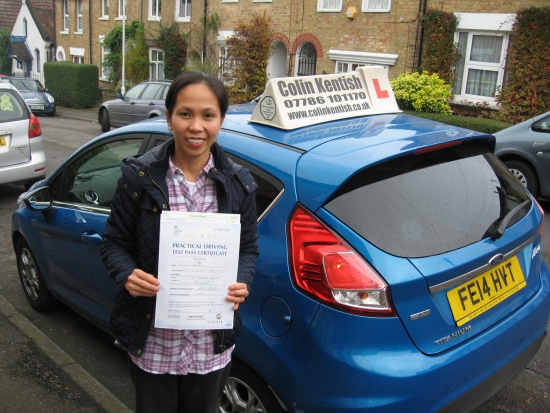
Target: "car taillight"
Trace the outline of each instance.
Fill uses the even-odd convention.
[[[297,207],[292,216],[289,223],[289,235],[290,253],[294,280],[298,288],[316,297],[326,304],[333,306],[345,311],[363,315],[378,316],[391,316],[395,315],[391,302],[388,286],[378,273],[355,252],[346,246],[324,225],[301,207]]]
[[[39,122],[37,118],[34,114],[30,114],[28,135],[29,139],[41,136],[41,127]]]
[[[539,209],[540,213],[541,213],[542,217],[539,230],[539,235],[542,241],[542,234],[544,215],[545,215],[544,211],[538,202],[533,198],[535,202],[535,203]]]

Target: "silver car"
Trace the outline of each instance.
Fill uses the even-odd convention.
[[[550,198],[550,111],[495,133],[496,139],[495,153],[497,156],[531,193],[535,197]]]
[[[11,183],[24,185],[27,189],[35,182],[45,178],[46,172],[46,157],[43,138],[39,121],[36,116],[32,113],[19,92],[14,86],[6,82],[0,82],[0,184]]]
[[[119,127],[150,118],[164,115],[166,95],[171,81],[163,80],[156,80],[142,82],[127,91],[124,96],[119,93],[117,99],[104,102],[101,106],[98,113],[98,121],[101,126],[102,132],[107,132],[112,127]]]

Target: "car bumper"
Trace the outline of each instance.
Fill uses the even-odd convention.
[[[31,159],[24,163],[2,167],[0,167],[0,184],[10,183],[15,184],[29,184],[45,178],[46,174],[46,156],[44,146],[44,141],[42,136],[30,139],[31,151]]]
[[[535,355],[545,334],[550,310],[550,273],[544,264],[541,273],[541,289],[518,310],[488,330],[474,336],[469,341],[446,352],[433,356],[423,355],[412,343],[397,318],[379,319],[356,317],[350,322],[352,316],[321,306],[316,318],[296,349],[268,384],[291,411],[313,411],[317,413],[358,412],[468,412],[491,397],[516,376]]]

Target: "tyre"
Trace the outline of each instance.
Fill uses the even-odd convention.
[[[59,303],[51,294],[47,288],[39,267],[31,250],[27,242],[22,238],[17,242],[16,249],[17,264],[21,283],[27,299],[32,307],[38,311],[47,311],[57,307]]]
[[[52,117],[54,117],[56,113],[56,109],[55,107],[52,111],[47,114],[47,116]]]
[[[524,162],[516,160],[511,160],[504,163],[509,170],[529,191],[535,198],[538,196],[539,190],[539,184],[538,177],[535,171],[531,166]]]
[[[106,109],[103,109],[102,111],[101,130],[103,132],[107,132],[109,131],[111,127],[110,124],[110,120],[108,112]]]
[[[221,397],[219,401],[219,413],[235,413],[239,412],[254,413],[282,413],[284,412],[277,400],[267,385],[259,376],[238,360],[234,359],[232,362],[231,370]]]

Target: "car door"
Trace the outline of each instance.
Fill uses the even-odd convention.
[[[117,127],[123,126],[133,122],[133,113],[137,102],[142,93],[147,86],[147,84],[139,84],[127,91],[123,98],[109,103],[109,112],[110,122],[112,126]]]
[[[156,109],[160,114],[164,113],[165,103],[162,98],[165,85],[158,83],[150,83],[145,89],[141,95],[140,98],[135,101],[134,110],[132,116],[132,121],[137,122],[148,118],[151,111]]]
[[[50,186],[54,199],[53,206],[38,227],[43,240],[44,254],[48,271],[51,275],[53,290],[90,319],[107,329],[110,314],[112,309],[117,288],[114,282],[108,275],[100,258],[98,247],[105,229],[105,224],[110,211],[110,203],[114,195],[117,182],[121,175],[120,161],[125,158],[142,152],[150,135],[146,134],[121,135],[100,142],[75,156],[52,182]]]

